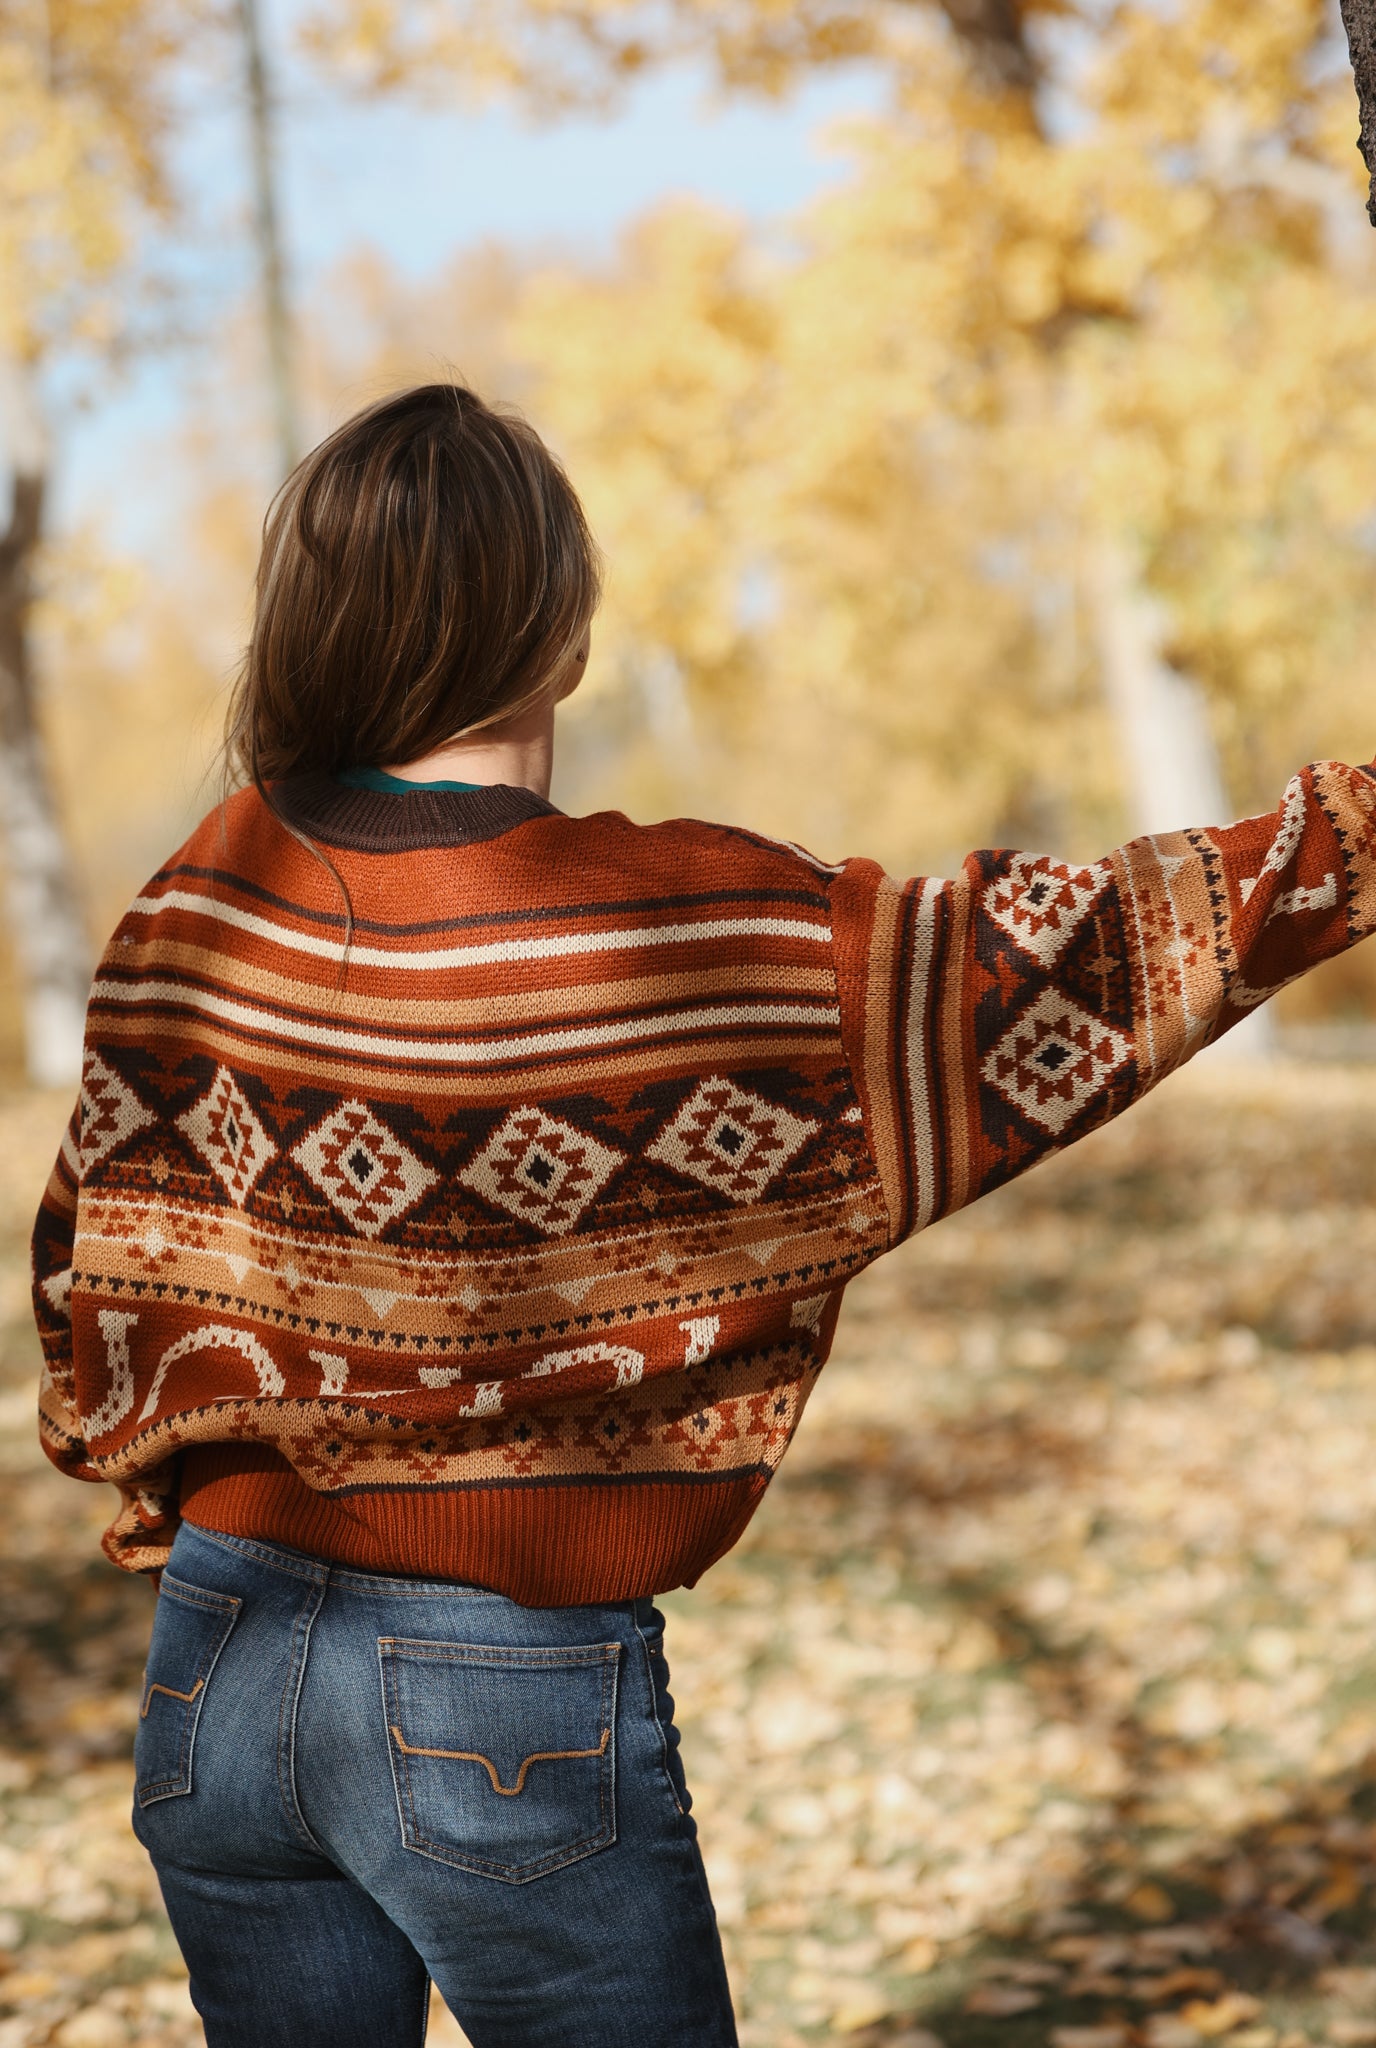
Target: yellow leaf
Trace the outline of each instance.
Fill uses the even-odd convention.
[[[1261,2001],[1246,1994],[1230,1992],[1213,2002],[1191,2001],[1181,2009],[1180,2018],[1208,2040],[1228,2033],[1245,2021],[1258,2017],[1264,2011]]]
[[[1136,1918],[1149,1922],[1162,1923],[1174,1918],[1175,1904],[1163,1887],[1153,1881],[1145,1881],[1134,1888],[1127,1896],[1123,1904]]]
[[[840,2034],[857,2032],[885,2018],[891,2010],[891,2002],[880,1992],[850,1995],[832,2011],[831,2021],[834,2031]]]
[[[905,1945],[897,1959],[897,1965],[902,1971],[917,1975],[925,1974],[936,1966],[940,1952],[937,1942],[926,1936],[918,1936]]]

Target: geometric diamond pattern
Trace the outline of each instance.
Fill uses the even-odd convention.
[[[649,1156],[740,1202],[753,1202],[819,1126],[736,1086],[725,1078],[715,1077],[701,1084],[647,1151]]]
[[[258,1177],[278,1152],[228,1068],[219,1067],[206,1093],[176,1119],[176,1124],[214,1171],[236,1206],[242,1208]]]
[[[1133,1055],[1132,1042],[1055,989],[1047,989],[1017,1023],[1010,1027],[981,1064],[982,1076],[1030,1118],[1057,1135],[1106,1084],[1110,1077]]]
[[[421,1198],[439,1179],[365,1104],[355,1100],[344,1103],[294,1147],[290,1156],[359,1234],[372,1239]]]
[[[80,1156],[83,1173],[100,1161],[139,1129],[154,1122],[154,1115],[96,1053],[88,1052],[84,1062],[80,1095]]]
[[[625,1163],[626,1155],[530,1105],[513,1109],[460,1176],[461,1181],[493,1205],[553,1236],[569,1231],[615,1171]]]
[[[1024,951],[1050,967],[1085,914],[1112,879],[1111,863],[1099,862],[1085,868],[1073,868],[1043,856],[1017,854],[1006,873],[987,886],[983,909]]]

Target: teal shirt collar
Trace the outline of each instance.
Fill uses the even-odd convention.
[[[359,767],[338,772],[336,780],[348,787],[386,793],[405,794],[421,790],[432,791],[471,792],[485,786],[456,780],[412,781],[391,775],[377,768]]]

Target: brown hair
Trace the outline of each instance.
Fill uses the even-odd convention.
[[[574,650],[599,601],[601,558],[566,473],[532,427],[515,410],[491,408],[459,385],[439,383],[415,388],[379,401],[348,420],[299,463],[279,489],[266,517],[251,638],[230,704],[226,734],[226,764],[258,787],[293,774],[404,762],[527,709]]]

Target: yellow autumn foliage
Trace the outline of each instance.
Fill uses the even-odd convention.
[[[205,11],[199,2],[178,7],[169,0],[45,0],[0,0],[0,349],[23,360],[36,360],[54,345],[74,340],[106,344],[127,322],[128,306],[110,290],[122,265],[135,253],[149,214],[165,214],[170,204],[165,161],[170,119],[168,99],[174,61]]]
[[[1170,655],[1207,688],[1238,802],[1266,798],[1300,753],[1371,750],[1363,715],[1372,618],[1371,525],[1376,424],[1376,282],[1363,219],[1349,74],[1325,54],[1326,15],[1309,0],[1282,0],[1259,12],[1194,0],[1178,9],[1124,8],[1059,82],[1066,103],[1038,124],[1019,97],[978,90],[952,41],[932,28],[902,73],[893,111],[850,130],[851,176],[802,221],[799,254],[772,257],[739,226],[692,207],[669,207],[635,228],[609,271],[569,270],[532,285],[513,342],[535,379],[535,410],[558,434],[612,557],[607,684],[677,690],[697,740],[668,771],[690,797],[839,849],[858,842],[907,867],[948,857],[972,836],[1045,828],[1086,848],[1120,823],[1117,771],[1101,708],[1087,572],[1103,541],[1126,547],[1167,612]],[[642,768],[644,801],[661,802],[667,778]]]
[[[566,72],[569,95],[616,86],[635,35],[644,65],[691,46],[740,78],[774,49],[778,82],[860,47],[889,70],[891,105],[844,131],[845,176],[782,236],[685,200],[634,223],[613,260],[538,271],[492,249],[424,289],[404,288],[378,259],[361,257],[304,322],[308,402],[320,427],[378,389],[450,366],[525,404],[565,454],[611,562],[593,677],[568,712],[557,795],[566,803],[728,815],[835,854],[869,850],[898,870],[945,867],[975,841],[1018,840],[1091,855],[1129,826],[1120,745],[1104,702],[1093,587],[1098,549],[1120,546],[1162,608],[1168,654],[1206,689],[1235,808],[1266,800],[1301,757],[1367,754],[1374,453],[1376,449],[1376,249],[1364,221],[1351,80],[1318,0],[1127,6],[1068,29],[1055,8],[1029,10],[1044,68],[1039,96],[993,91],[940,8],[691,0],[652,9],[599,0],[409,6],[339,0],[315,10],[314,50],[348,76],[399,87],[425,58],[430,93],[484,78],[476,38],[492,39],[492,76],[537,94]],[[149,831],[155,807],[133,715],[145,697],[201,716],[234,661],[258,508],[226,437],[207,432],[198,451],[208,515],[185,522],[187,562],[139,601],[107,649],[54,637],[58,742],[69,759],[82,726],[107,733]],[[162,31],[154,8],[100,4],[115,49]],[[142,172],[131,142],[124,191],[156,194],[156,150]],[[114,893],[121,866],[87,854]]]

